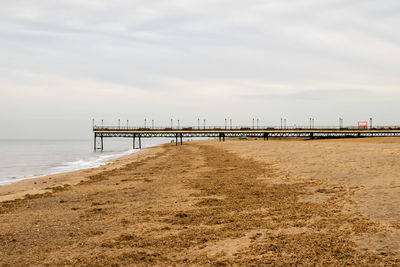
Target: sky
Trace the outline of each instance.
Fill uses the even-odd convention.
[[[308,125],[310,117],[315,118],[315,126],[339,126],[339,117],[344,118],[344,124],[353,126],[372,117],[375,125],[400,125],[400,0],[251,0],[247,1],[229,0],[129,0],[34,0],[0,0],[0,138],[90,138],[93,117],[96,124],[116,125],[119,118],[124,124],[143,126],[145,118],[161,126],[169,125],[171,117],[182,125],[195,126],[198,118],[206,120],[206,125],[224,125],[224,119],[232,119],[234,125],[252,125],[252,118],[258,118],[261,125],[280,125],[280,118],[286,118],[288,125]]]

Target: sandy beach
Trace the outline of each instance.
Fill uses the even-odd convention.
[[[395,138],[366,138],[362,139],[312,140],[241,140],[185,142],[182,147],[169,144],[146,149],[116,160],[111,164],[97,168],[27,180],[0,187],[0,266],[46,265],[57,266],[73,265],[78,266],[138,266],[155,265],[159,266],[290,265],[400,265],[400,140]]]

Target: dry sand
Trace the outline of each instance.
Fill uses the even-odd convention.
[[[94,169],[23,181],[0,188],[0,236],[0,265],[9,266],[36,265],[122,266],[135,265],[285,265],[293,264],[314,265],[400,265],[400,227],[399,202],[400,140],[388,138],[371,139],[293,141],[232,140],[225,142],[189,142],[177,147],[169,144],[145,150],[118,160],[113,164]]]

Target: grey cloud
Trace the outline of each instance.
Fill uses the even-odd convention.
[[[201,115],[219,120],[215,112],[222,109],[226,115],[233,114],[245,121],[248,116],[267,113],[271,120],[282,113],[293,114],[293,119],[300,119],[310,113],[320,113],[333,122],[337,114],[329,114],[324,107],[331,105],[332,99],[340,101],[342,97],[354,102],[361,115],[371,112],[358,99],[362,99],[371,106],[394,110],[387,120],[395,120],[397,108],[393,99],[398,99],[400,48],[400,17],[396,15],[400,9],[400,2],[393,0],[380,1],[368,0],[240,1],[215,0],[199,1],[178,0],[164,1],[77,1],[26,0],[3,3],[0,12],[0,87],[2,94],[0,111],[20,119],[28,115],[39,118],[51,112],[61,117],[128,116],[131,112],[139,117],[149,113],[159,117],[185,113],[188,119]],[[19,93],[23,95],[23,104],[17,102]],[[71,102],[76,104],[71,111]],[[235,107],[242,107],[245,112],[239,110]]]
[[[256,97],[266,97],[281,100],[328,100],[334,98],[348,98],[352,99],[352,97],[358,97],[358,98],[367,96],[371,96],[371,92],[369,90],[361,89],[351,89],[329,90],[323,89],[317,90],[306,90],[298,92],[286,92],[280,93],[279,91],[271,93],[271,92],[263,94],[247,95],[242,96],[251,98]]]

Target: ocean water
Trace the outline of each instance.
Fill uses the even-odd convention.
[[[105,162],[109,160],[133,153],[139,150],[132,150],[132,140],[128,138],[106,138],[104,141],[104,151],[93,152],[93,139],[81,140],[0,140],[0,186],[22,180],[52,174],[96,167],[106,164]],[[142,138],[142,148],[149,147],[164,143],[168,143],[172,140],[169,138]]]

